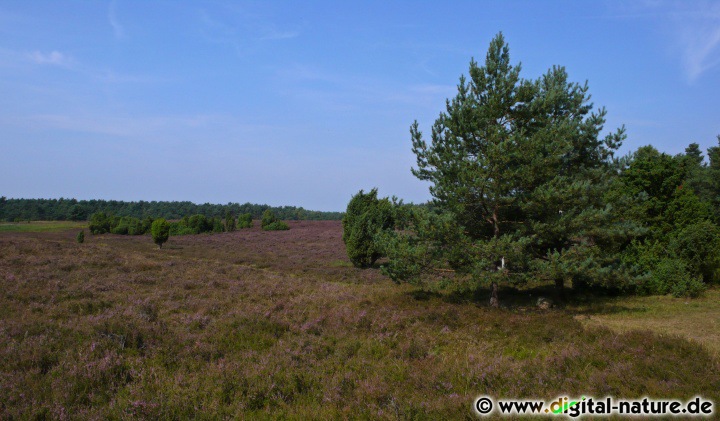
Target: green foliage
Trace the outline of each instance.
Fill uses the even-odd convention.
[[[684,153],[673,157],[662,153],[650,146],[643,147],[628,157],[626,167],[621,171],[620,178],[624,188],[636,199],[622,210],[625,217],[634,219],[646,227],[647,232],[640,241],[633,243],[622,259],[637,277],[637,291],[656,294],[672,293],[676,295],[695,295],[702,291],[705,284],[717,281],[720,267],[720,230],[712,222],[716,214],[713,204],[713,174],[712,163],[716,153],[712,147],[707,151],[711,161],[711,166],[704,165],[702,155],[697,144],[691,144]]]
[[[148,216],[144,219],[143,219],[141,227],[142,227],[142,233],[146,233],[150,232],[152,224],[154,219],[152,217]]]
[[[94,235],[107,233],[110,232],[112,225],[112,220],[103,212],[99,212],[92,215],[90,220],[89,227],[90,232]]]
[[[681,184],[678,188],[667,205],[662,224],[666,232],[681,229],[698,221],[707,220],[712,217],[713,211],[710,203],[703,201],[689,188],[684,188]]]
[[[261,223],[261,228],[266,231],[285,230],[291,229],[288,224],[284,222],[279,220],[273,212],[269,208],[263,212]],[[251,218],[249,224],[252,224]]]
[[[718,146],[710,147],[708,150],[709,165],[707,171],[708,187],[708,201],[713,205],[714,213],[714,220],[716,224],[720,224],[720,135],[717,136]]]
[[[701,292],[705,283],[717,281],[720,270],[720,233],[712,221],[717,221],[720,198],[720,146],[708,149],[709,166],[705,164],[698,144],[690,144],[683,155],[669,156],[648,145],[621,159],[613,157],[625,137],[623,128],[600,139],[606,113],[604,109],[593,111],[587,86],[569,82],[564,67],[554,67],[536,81],[520,79],[520,67],[511,65],[508,47],[500,33],[491,43],[483,67],[471,60],[468,79],[461,77],[457,93],[431,128],[431,142],[426,142],[416,122],[411,126],[412,148],[418,160],[413,175],[431,183],[432,209],[401,207],[394,209],[399,230],[366,236],[367,244],[379,244],[390,259],[382,270],[397,282],[448,284],[450,278],[458,289],[500,280],[519,284],[531,278],[553,282],[558,286],[592,284],[647,293],[693,296]]]
[[[696,223],[688,225],[674,234],[669,243],[668,247],[670,254],[676,257],[686,263],[688,271],[693,277],[699,277],[706,283],[716,282],[720,281],[717,274],[720,269],[720,228],[707,220],[702,220]]]
[[[377,236],[385,231],[391,230],[394,226],[393,205],[388,198],[377,199],[377,189],[375,188],[366,194],[361,190],[352,197],[347,207],[346,214],[342,221],[343,227],[343,240],[346,245],[349,258],[356,267],[371,267],[383,254],[382,247]]]
[[[223,224],[221,218],[217,217],[213,218],[212,219],[212,227],[213,225],[212,232],[215,233],[221,233],[226,231],[227,226]],[[231,219],[232,223],[232,227],[233,231],[235,229],[234,224],[234,218]]]
[[[429,274],[446,266],[461,275],[470,274],[476,284],[499,279],[520,283],[533,276],[559,282],[581,275],[601,283],[615,282],[611,273],[621,271],[617,255],[638,231],[638,227],[620,219],[612,204],[622,202],[624,196],[608,194],[617,185],[613,155],[624,139],[624,128],[599,139],[605,120],[605,110],[592,111],[587,86],[569,82],[565,68],[554,67],[536,81],[520,79],[520,66],[511,66],[508,47],[500,33],[492,41],[483,67],[470,61],[469,78],[461,77],[456,97],[447,102],[446,109],[433,124],[431,144],[425,141],[416,121],[411,127],[412,148],[417,157],[417,168],[412,171],[419,179],[430,182],[434,208],[446,216],[439,218],[429,213],[416,215],[413,229],[420,230],[395,246],[389,267],[424,268],[424,264],[405,264],[394,260],[417,261],[432,256]],[[455,225],[454,229],[437,229],[439,220],[442,226]],[[415,277],[417,269],[407,272]],[[397,271],[398,279],[405,275]]]
[[[289,230],[290,228],[288,224],[283,221],[274,221],[262,227],[263,230],[268,231]]]
[[[237,227],[240,229],[251,228],[253,224],[252,219],[252,214],[248,213],[244,213],[239,215],[238,219],[238,223]]]
[[[77,235],[76,237],[76,241],[81,244],[84,243],[85,236],[84,231],[85,230],[81,230]]]
[[[196,204],[189,202],[168,202],[148,201],[131,202],[98,200],[54,199],[8,199],[3,196],[0,202],[0,220],[11,221],[16,220],[71,220],[76,221],[87,220],[88,216],[100,212],[122,216],[128,216],[143,219],[151,215],[165,218],[169,220],[180,219],[185,215],[202,214],[207,216],[224,218],[228,211],[235,216],[242,213],[250,213],[255,218],[259,218],[264,210],[271,209],[281,220],[339,220],[343,217],[341,212],[327,212],[313,211],[291,206],[271,207],[267,205],[246,203],[229,203],[224,205],[207,203],[203,204]]]
[[[398,283],[402,281],[425,287],[424,279],[422,275],[429,272],[435,272],[440,275],[449,273],[451,266],[460,270],[465,266],[463,249],[465,245],[461,230],[457,225],[454,218],[448,213],[437,213],[423,207],[408,205],[399,205],[394,207],[394,217],[397,230],[383,229],[374,237],[380,249],[387,254],[388,260],[381,268],[382,272]]]
[[[75,204],[70,209],[70,211],[69,220],[74,221],[82,221],[87,220],[87,209],[79,205]]]
[[[151,232],[153,240],[159,247],[161,250],[163,244],[168,240],[170,233],[170,224],[163,218],[159,218],[154,220],[151,227]]]
[[[209,218],[201,214],[197,214],[190,216],[186,216],[177,222],[170,223],[170,235],[187,235],[211,232],[224,232],[224,227],[220,218]]]
[[[225,230],[229,232],[235,231],[237,227],[236,220],[233,214],[229,211],[227,211],[225,217]]]
[[[115,234],[130,235],[141,235],[147,233],[144,229],[145,226],[142,221],[136,218],[126,216],[119,218],[112,218],[113,224],[114,225],[111,229],[111,233]]]
[[[278,220],[274,213],[270,209],[266,209],[262,216],[261,224],[261,228],[266,231],[285,230],[289,230],[289,225],[282,221]],[[250,224],[252,223],[250,220]]]
[[[645,240],[641,242],[634,242],[622,258],[636,277],[635,288],[637,292],[648,294],[666,294],[671,293],[676,296],[696,296],[702,292],[708,283],[717,282],[720,278],[720,229],[709,221],[705,220],[689,225],[682,229],[672,232],[668,239]]]
[[[705,289],[705,285],[700,278],[692,275],[684,261],[680,259],[672,258],[661,259],[655,267],[648,278],[648,282],[645,286],[646,292],[654,294],[671,294],[676,297],[688,296],[689,297],[696,297]]]
[[[143,235],[149,231],[153,219],[148,219],[141,221],[140,219],[127,216],[120,217],[112,215],[108,215],[103,212],[92,214],[89,227],[92,234],[99,234],[110,233],[124,235]]]
[[[263,212],[261,222],[261,226],[264,230],[266,226],[267,226],[277,221],[277,218],[273,212],[269,209],[268,209]]]

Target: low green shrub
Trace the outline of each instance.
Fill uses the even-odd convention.
[[[250,213],[246,213],[244,214],[240,214],[238,218],[237,229],[251,228],[253,224],[252,218],[252,216]]]
[[[671,254],[683,260],[687,264],[689,272],[694,276],[699,276],[707,283],[720,280],[715,273],[720,269],[720,229],[715,225],[709,221],[701,221],[687,226],[681,230],[670,240],[668,248]]]
[[[705,285],[700,277],[692,275],[687,265],[683,260],[674,258],[665,258],[660,261],[647,278],[647,282],[645,285],[646,292],[652,294],[671,294],[676,297],[682,297],[686,296],[693,297],[700,295],[705,288]]]
[[[276,221],[262,227],[262,229],[267,231],[280,230],[289,230],[290,228],[288,224],[282,221]]]
[[[289,226],[285,222],[278,220],[274,213],[268,209],[264,211],[262,217],[261,226],[263,230],[269,231],[276,230],[288,230]]]

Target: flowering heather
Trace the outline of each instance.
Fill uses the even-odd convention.
[[[290,231],[262,231],[259,226],[223,234],[175,236],[159,251],[148,236],[88,236],[82,245],[75,241],[76,231],[0,234],[0,418],[100,419],[105,418],[184,419],[188,418],[393,419],[470,419],[475,396],[554,398],[561,395],[615,396],[629,399],[643,397],[688,399],[698,394],[720,403],[720,363],[698,344],[673,336],[658,336],[646,331],[615,332],[601,327],[583,327],[570,309],[543,311],[532,308],[494,309],[437,294],[422,294],[407,285],[397,286],[374,270],[354,269],[346,258],[339,221],[290,222]]]

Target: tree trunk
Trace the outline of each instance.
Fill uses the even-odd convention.
[[[162,243],[157,244],[159,245],[159,248],[161,251],[162,247]]]
[[[565,299],[564,279],[562,278],[556,278],[555,281],[556,297],[557,301],[561,301]]]
[[[498,287],[496,282],[491,282],[491,287],[490,306],[495,308],[499,307],[498,291]]]
[[[500,230],[498,216],[498,208],[497,203],[493,209],[492,219],[494,232],[494,236],[497,240],[500,234]]]

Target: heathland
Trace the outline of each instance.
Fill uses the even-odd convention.
[[[291,221],[289,231],[262,231],[256,221],[255,227],[227,233],[173,236],[160,251],[148,236],[87,235],[82,245],[75,240],[79,227],[0,232],[0,418],[42,418],[59,419],[112,418],[185,419],[189,418],[384,419],[474,419],[473,402],[477,396],[551,399],[561,396],[688,399],[697,395],[720,402],[720,320],[719,290],[711,289],[698,299],[570,294],[565,305],[541,311],[534,303],[548,291],[531,283],[520,289],[501,289],[505,308],[489,308],[486,290],[476,296],[443,291],[428,292],[408,284],[397,285],[375,268],[356,269],[347,258],[340,221]]]

